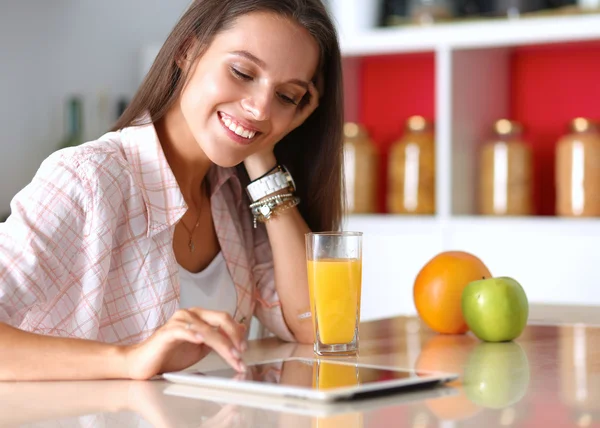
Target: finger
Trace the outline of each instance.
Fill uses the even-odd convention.
[[[309,83],[308,90],[312,97],[316,98],[318,100],[320,96],[320,91],[322,90],[322,86],[321,84],[320,86],[318,82],[316,83],[312,81],[310,82]],[[317,85],[319,85],[319,87],[318,89]]]
[[[319,105],[319,92],[317,88],[313,82],[308,82],[308,94],[310,95],[308,98],[308,102],[302,109],[304,119],[312,114]]]
[[[242,341],[241,350],[243,353],[247,351],[248,347],[247,337],[248,333],[248,329],[244,323],[239,323],[240,335],[241,335],[243,339]]]
[[[325,81],[323,72],[322,71],[317,74],[317,75],[315,79],[313,80],[316,88],[319,95],[320,96],[324,93],[325,87]]]
[[[189,312],[189,321],[182,322],[183,328],[194,331],[203,337],[204,344],[214,350],[229,364],[236,370],[243,372],[247,369],[241,358],[241,353],[234,345],[230,338],[219,330],[215,329],[191,310]]]
[[[183,321],[177,321],[172,324],[172,329],[174,337],[178,340],[185,341],[197,344],[201,344],[205,343],[204,335],[199,332],[191,322]]]
[[[214,327],[220,328],[235,346],[239,352],[243,352],[245,345],[245,335],[239,327],[239,325],[227,312],[210,311],[197,308],[192,308],[188,310],[197,316],[201,319],[201,320]]]

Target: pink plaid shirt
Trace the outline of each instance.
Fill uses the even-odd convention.
[[[39,334],[91,339],[112,343],[136,343],[148,337],[168,320],[178,308],[180,292],[177,262],[172,249],[174,227],[188,209],[161,148],[153,124],[106,134],[98,140],[57,152],[44,161],[31,183],[16,195],[11,204],[12,215],[0,226],[0,321]],[[216,231],[227,266],[237,290],[237,308],[234,318],[248,327],[253,314],[269,330],[285,340],[294,340],[285,323],[275,288],[272,254],[264,227],[253,228],[246,195],[234,170],[215,167],[209,171],[212,212]]]

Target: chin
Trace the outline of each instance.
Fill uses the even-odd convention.
[[[204,152],[210,161],[214,164],[220,167],[227,168],[234,167],[238,165],[243,162],[244,158],[238,153],[227,153],[231,151],[220,148],[213,148],[212,150],[207,148]]]

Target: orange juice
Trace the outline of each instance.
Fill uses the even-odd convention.
[[[358,377],[357,367],[351,364],[342,364],[328,363],[325,361],[317,362],[316,360],[313,364],[313,388],[323,390],[352,386],[356,386],[359,382]]]
[[[328,345],[349,343],[353,340],[357,323],[357,317],[360,312],[362,265],[361,261],[357,259],[322,259],[322,260],[308,260],[308,276],[311,310],[313,314],[313,323],[317,322],[320,342]]]
[[[319,363],[315,361],[313,364],[313,388],[318,389],[325,389],[358,385],[359,381],[357,374],[357,367],[352,365],[330,364],[323,361]],[[352,428],[359,428],[363,427],[363,414],[356,412],[326,417],[319,417],[313,418],[312,425],[313,428],[335,428],[339,427]]]
[[[312,428],[337,428],[341,427],[348,428],[364,428],[364,418],[362,413],[356,412],[346,413],[343,414],[325,417],[317,417],[313,418],[312,424]]]

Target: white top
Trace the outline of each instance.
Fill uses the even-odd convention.
[[[180,308],[198,307],[211,310],[228,312],[230,315],[234,316],[237,304],[237,291],[226,265],[225,260],[220,251],[217,255],[205,269],[198,273],[191,273],[179,265],[180,287]]]

